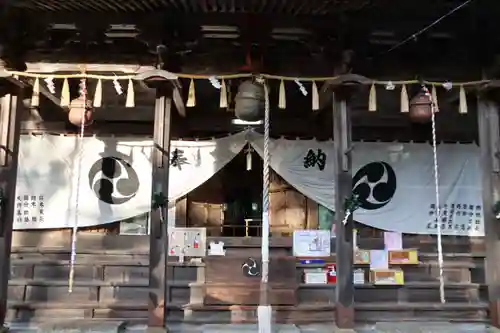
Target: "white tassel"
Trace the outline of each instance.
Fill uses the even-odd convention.
[[[68,79],[64,79],[61,93],[60,104],[63,107],[69,107],[70,103],[70,95],[69,84]]]
[[[374,84],[372,84],[370,89],[369,96],[369,100],[368,111],[373,112],[377,111],[377,102],[376,89]]]
[[[127,108],[131,108],[135,107],[135,96],[134,87],[133,83],[131,79],[129,79],[127,91],[126,103],[125,107]]]
[[[247,151],[246,156],[246,169],[247,171],[251,171],[252,169],[252,154],[251,149],[250,147]]]
[[[400,105],[401,111],[402,113],[406,113],[409,112],[409,102],[408,95],[406,87],[407,86],[403,84],[401,89],[401,93],[400,100],[401,98]]]
[[[101,107],[102,105],[102,82],[100,78],[97,83],[94,95],[93,106],[94,107]]]
[[[186,106],[189,107],[193,107],[197,104],[196,103],[195,84],[193,79],[191,79],[188,92],[188,99],[186,103]]]
[[[283,80],[281,80],[279,88],[279,96],[278,107],[281,109],[285,109],[286,107],[286,98],[285,85]]]
[[[40,85],[38,76],[35,80],[33,85],[33,89],[31,101],[31,107],[38,107],[40,102],[39,94],[40,92]]]
[[[466,95],[463,85],[461,87],[460,85],[459,102],[459,113],[462,114],[466,114],[468,113],[468,109]]]
[[[228,107],[227,91],[225,82],[226,81],[222,80],[220,90],[220,103],[219,107],[224,109]]]
[[[319,110],[319,95],[318,88],[316,82],[313,81],[312,86],[312,110],[315,111]]]

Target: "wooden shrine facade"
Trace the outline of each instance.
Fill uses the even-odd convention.
[[[80,74],[102,75],[102,102],[93,112],[94,123],[85,129],[87,134],[153,136],[155,148],[152,160],[153,191],[168,193],[169,149],[172,138],[194,139],[225,135],[242,129],[234,126],[234,100],[241,78],[225,77],[227,104],[224,108],[213,75],[260,73],[285,75],[268,77],[271,102],[271,137],[335,139],[336,244],[329,261],[336,263],[337,283],[332,286],[310,286],[301,281],[305,269],[311,268],[292,258],[292,237],[271,236],[271,262],[281,262],[278,271],[271,273],[272,299],[277,322],[335,322],[340,328],[351,328],[355,321],[368,322],[403,319],[488,321],[500,328],[500,268],[498,261],[500,233],[493,209],[499,199],[499,130],[497,89],[499,38],[494,34],[500,10],[496,0],[489,0],[457,10],[428,31],[405,39],[463,3],[459,0],[392,3],[381,1],[282,1],[260,0],[245,4],[232,1],[163,1],[135,0],[103,2],[26,0],[6,2],[0,6],[0,57],[5,68],[0,69],[0,188],[1,217],[0,248],[0,317],[3,322],[44,318],[131,319],[161,328],[167,323],[255,322],[256,288],[248,276],[241,276],[230,286],[216,274],[223,261],[232,267],[226,271],[234,275],[247,256],[260,257],[259,237],[224,237],[210,234],[206,242],[225,241],[226,258],[206,258],[206,262],[166,260],[167,244],[158,209],[152,211],[150,236],[127,236],[99,233],[79,235],[75,291],[67,294],[70,239],[68,232],[12,231],[19,134],[36,133],[78,134],[78,128],[68,122],[68,106],[63,104],[64,76],[71,75],[67,95],[73,99],[78,96]],[[447,304],[440,304],[436,273],[436,240],[429,236],[405,236],[405,247],[419,248],[421,264],[404,267],[410,279],[405,286],[376,288],[372,285],[353,286],[353,220],[343,225],[344,202],[352,193],[352,141],[428,141],[432,139],[430,124],[414,124],[400,106],[402,86],[410,99],[421,89],[420,82],[436,78],[439,92],[440,109],[436,125],[437,141],[480,143],[486,237],[479,239],[443,237]],[[185,212],[182,227],[189,226],[187,206],[204,205],[209,200],[198,192],[178,202],[178,212]],[[303,198],[306,227],[313,228],[318,213],[313,203]],[[361,237],[359,246],[374,249],[383,246],[379,237]],[[314,83],[318,86],[317,104],[301,93],[300,84],[312,95]],[[116,97],[113,78],[119,76],[124,93]],[[87,88],[94,99],[99,79],[89,80]],[[377,86],[377,112],[372,112],[372,86]],[[282,105],[281,84],[286,90],[286,110],[277,110],[276,105]],[[195,81],[196,103],[189,101],[191,81]],[[127,100],[129,83],[135,93],[135,104]],[[38,107],[31,104],[33,91],[38,89]],[[44,81],[54,74],[53,87]],[[442,85],[448,81],[454,88],[449,91]],[[465,104],[470,112],[458,114]],[[477,36],[490,36],[487,44]],[[25,73],[39,73],[44,77],[29,76]],[[191,73],[175,78],[172,73]]]
[[[78,251],[82,257],[82,265],[89,265],[96,252],[89,249],[93,246],[112,251],[117,262],[128,256],[140,255],[142,264],[134,269],[137,273],[118,273],[108,257],[92,271],[92,279],[103,278],[102,286],[94,287],[101,291],[101,299],[96,303],[94,294],[78,294],[69,296],[73,302],[88,298],[83,304],[89,309],[83,314],[89,318],[110,318],[136,316],[140,319],[147,313],[149,326],[164,326],[164,299],[168,299],[166,317],[175,322],[182,316],[186,322],[185,310],[195,311],[201,321],[211,320],[201,314],[211,311],[219,319],[230,316],[229,322],[245,322],[255,320],[250,313],[256,307],[257,297],[244,279],[233,284],[234,292],[226,293],[227,281],[223,281],[216,275],[218,260],[238,270],[242,258],[254,252],[258,257],[260,242],[256,237],[225,238],[209,237],[208,241],[225,241],[227,250],[226,258],[206,258],[205,263],[183,263],[172,262],[165,268],[165,243],[158,211],[152,211],[150,236],[137,236],[133,242],[126,236],[83,235]],[[298,281],[297,276],[302,276],[304,268],[294,260],[290,263],[291,237],[272,237],[271,242],[271,260],[283,260],[283,266],[271,282],[272,288],[271,298],[277,310],[277,321],[300,323],[305,320],[335,322],[340,327],[348,328],[353,326],[355,320],[364,321],[391,320],[388,311],[405,311],[426,321],[438,305],[432,304],[432,311],[424,307],[438,294],[435,284],[423,293],[425,284],[417,284],[419,291],[393,291],[398,302],[408,303],[412,298],[424,301],[404,305],[396,303],[393,308],[383,301],[382,292],[387,294],[389,290],[380,290],[378,294],[368,288],[361,291],[353,285],[352,222],[342,225],[340,213],[336,219],[337,239],[334,260],[337,266],[337,297],[331,287],[324,290],[312,288]],[[161,78],[161,71],[149,69],[137,75],[156,91],[153,132],[156,148],[153,163],[153,182],[165,191],[168,187],[169,144],[172,133],[179,129],[171,121],[180,121],[173,106],[171,83]],[[495,265],[488,264],[496,259],[496,220],[492,212],[485,211],[487,233],[484,242],[476,240],[444,240],[444,247],[451,252],[460,247],[469,249],[469,259],[478,251],[484,251],[487,264],[485,267],[489,306],[478,304],[452,303],[442,307],[443,312],[454,313],[474,321],[490,319],[496,326]],[[353,77],[348,75],[339,78],[333,89],[336,93],[331,110],[333,122],[333,133],[338,164],[336,209],[342,212],[344,199],[351,195],[351,183],[349,149],[351,142],[351,131],[349,107],[351,95],[360,87],[352,86]],[[493,207],[497,158],[493,152],[498,138],[498,124],[496,102],[491,100],[489,93],[483,92],[478,97],[478,130],[482,154],[484,199],[485,207]],[[48,245],[36,232],[20,232],[14,239],[13,255],[14,267],[24,267],[22,245],[32,247]],[[45,126],[61,126],[29,119],[23,122],[13,117],[14,109],[10,109],[8,127],[19,130],[6,136],[7,143],[12,145],[10,156],[15,156],[17,148],[14,143],[22,123],[24,132],[35,123],[37,127],[30,130],[40,131]],[[140,273],[143,280],[146,275],[149,284],[136,287],[121,285],[121,295],[106,279],[111,273],[129,276]],[[147,305],[124,305],[119,306],[109,300],[120,301],[119,297],[127,298],[127,287],[132,296],[140,290],[147,295]],[[22,93],[27,84],[8,76],[2,79],[8,92]],[[14,273],[32,279],[32,285],[22,286],[28,290],[41,289],[36,277],[44,275],[35,262],[33,273]],[[10,304],[16,312],[37,310],[35,303],[15,298]],[[482,294],[487,290],[479,286],[475,291],[454,291],[450,297],[470,300],[473,294]],[[425,238],[409,237],[406,242],[424,252],[427,246],[419,245]],[[53,246],[68,246],[69,237],[52,236]],[[10,253],[9,236],[5,233],[4,260],[7,264]],[[35,294],[19,290],[20,285],[9,286],[10,293],[24,293],[30,297],[40,297]],[[46,255],[56,258],[61,254],[38,252],[35,257],[41,262]],[[6,204],[4,224],[14,208]],[[12,193],[12,182],[5,182],[4,193]],[[446,274],[462,274],[462,267],[456,267]],[[59,294],[67,293],[60,281],[56,286]],[[435,251],[435,241],[431,239],[428,244],[430,252]],[[362,302],[373,298],[381,300],[376,304]],[[461,283],[448,282],[449,288],[456,288]],[[481,265],[477,258],[466,265]],[[174,300],[182,293],[182,305]],[[241,294],[241,285],[246,285],[247,293]],[[8,101],[14,98],[6,94],[2,100]],[[182,285],[186,280],[191,281],[189,287]],[[322,301],[320,305],[312,306],[315,301]],[[148,83],[148,76],[157,78]],[[139,252],[134,254],[129,245]],[[16,110],[25,106],[17,104]],[[415,315],[419,311],[427,315]],[[79,287],[81,292],[88,287]],[[7,276],[7,265],[3,277]],[[12,233],[5,227],[5,232]]]

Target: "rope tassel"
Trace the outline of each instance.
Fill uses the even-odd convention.
[[[191,79],[190,82],[188,93],[188,99],[186,103],[186,106],[189,107],[193,107],[197,104],[196,103],[195,84],[193,79]]]
[[[373,112],[377,111],[377,102],[376,89],[374,84],[372,84],[370,89],[369,98],[369,102],[368,111]]]
[[[102,105],[102,82],[100,78],[97,83],[94,95],[93,106],[94,107],[101,107]]]
[[[31,101],[31,107],[37,107],[39,106],[40,98],[39,100],[40,87],[39,78],[36,78],[33,85],[33,89]]]
[[[133,82],[130,78],[128,82],[127,92],[126,103],[125,107],[127,108],[131,108],[135,107],[135,95]]]
[[[319,110],[319,94],[317,85],[315,81],[313,81],[312,86],[312,110],[315,111]]]
[[[60,104],[63,107],[69,107],[70,103],[70,95],[69,84],[68,79],[64,79],[61,93]]]
[[[401,93],[400,100],[401,98],[400,105],[401,111],[402,113],[406,113],[409,112],[409,102],[408,95],[406,87],[407,86],[403,84],[401,89]]]
[[[226,85],[224,80],[222,80],[220,90],[220,100],[219,107],[222,108],[227,108],[228,106],[227,92]]]
[[[278,107],[281,109],[286,109],[286,94],[284,80],[282,80],[280,81],[279,92],[279,96]]]
[[[459,102],[459,113],[462,114],[467,114],[468,112],[468,108],[467,103],[466,94],[463,84],[461,87],[460,85]]]

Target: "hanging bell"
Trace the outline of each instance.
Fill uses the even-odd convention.
[[[430,121],[432,116],[432,101],[431,96],[422,91],[411,99],[409,107],[409,115],[412,121],[419,123],[426,123]]]
[[[79,127],[83,125],[84,126],[89,126],[92,122],[92,117],[93,109],[91,100],[84,101],[82,96],[71,101],[68,117],[69,122],[74,125]],[[83,122],[82,121],[82,116],[84,117]]]
[[[247,80],[240,84],[237,94],[235,98],[235,113],[236,117],[244,121],[257,121],[262,119],[264,115],[265,100],[264,97],[264,89],[263,85],[253,81],[254,80]]]

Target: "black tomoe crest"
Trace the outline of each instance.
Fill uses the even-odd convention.
[[[249,258],[241,265],[243,273],[246,277],[255,277],[260,275],[260,264],[253,258]]]
[[[360,207],[366,210],[375,210],[383,207],[389,203],[395,194],[397,185],[396,175],[392,167],[386,162],[379,161],[367,164],[357,171],[353,179],[353,194],[357,194],[360,203]]]
[[[131,164],[120,158],[111,156],[109,157],[105,157],[95,162],[90,169],[88,174],[89,184],[90,187],[98,198],[105,203],[113,205],[123,204],[133,198],[136,194],[139,188],[139,181],[138,176]]]

